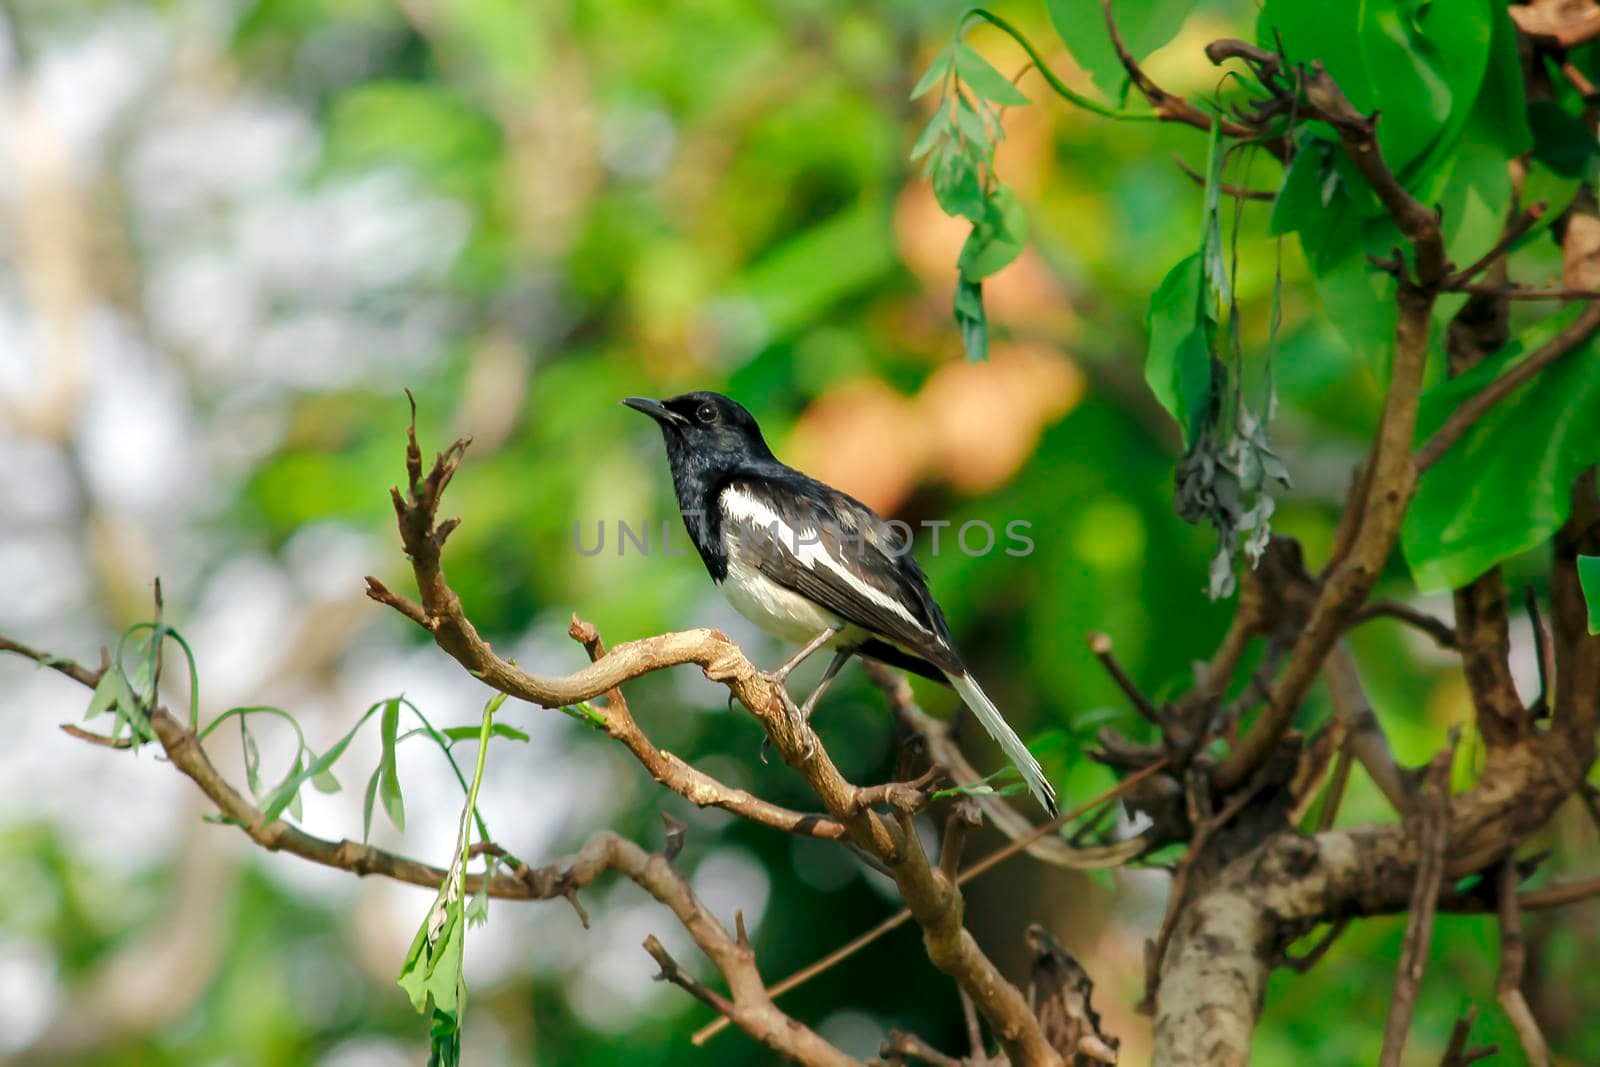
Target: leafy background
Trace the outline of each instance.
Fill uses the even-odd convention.
[[[1172,510],[1179,433],[1145,382],[1146,309],[1169,270],[1200,247],[1205,198],[1171,155],[1204,172],[1208,144],[1192,130],[1105,119],[1052,102],[1034,74],[1020,79],[992,165],[1026,215],[1029,245],[982,282],[988,361],[969,364],[950,308],[968,223],[948,218],[909,154],[935,103],[910,91],[948,43],[960,6],[941,2],[385,0],[7,0],[0,133],[0,437],[7,460],[0,484],[0,631],[84,659],[148,612],[153,574],[199,662],[202,717],[248,702],[290,708],[315,752],[326,752],[373,703],[403,693],[439,726],[476,726],[485,691],[359,592],[365,572],[404,584],[386,488],[399,477],[404,385],[416,391],[426,441],[470,431],[476,442],[454,487],[450,575],[482,630],[526,665],[569,669],[582,655],[563,635],[574,608],[613,641],[691,625],[720,625],[766,660],[779,653],[724,607],[693,561],[682,557],[656,432],[618,398],[717,387],[749,404],[784,457],[905,520],[1032,522],[1033,554],[968,557],[944,538],[919,552],[968,658],[1024,733],[1037,738],[1066,804],[1091,798],[1110,778],[1078,753],[1101,724],[1139,733],[1081,637],[1104,629],[1135,676],[1159,694],[1213,646],[1228,609],[1205,595],[1215,536]],[[0,802],[0,1056],[32,1064],[413,1064],[426,1058],[426,1027],[393,982],[431,894],[260,853],[238,833],[205,823],[195,792],[158,760],[73,743],[56,730],[85,703],[69,682],[6,659]],[[1310,144],[1278,207],[1221,203],[1248,381],[1258,384],[1281,273],[1273,441],[1294,479],[1272,518],[1319,564],[1382,387],[1384,322],[1359,246],[1388,236],[1329,154]],[[529,736],[495,739],[479,803],[504,846],[536,863],[565,853],[602,826],[658,843],[662,810],[690,824],[683,866],[723,919],[743,908],[769,978],[808,963],[895,909],[885,886],[836,849],[759,831],[663,796],[634,764],[572,719],[507,705],[498,718]],[[590,931],[562,904],[497,904],[466,940],[466,1063],[764,1062],[737,1034],[700,1054],[685,1039],[706,1013],[652,975],[639,943],[651,931],[690,961],[676,927],[629,884],[589,891]],[[1487,2],[1441,29],[1443,5],[1367,4],[1378,28],[1363,38],[1348,6],[1267,4],[1290,51],[1367,41],[1378,52],[1334,67],[1358,106],[1381,107],[1411,182],[1439,185],[1458,261],[1489,241],[1507,202],[1495,165],[1520,148],[1486,89],[1500,25]],[[1092,879],[1016,860],[973,884],[968,916],[1004,965],[1018,972],[1023,919],[1043,920],[1086,962],[1129,1064],[1145,1060],[1140,944],[1158,926],[1167,878],[1152,870]],[[1310,976],[1275,976],[1256,1041],[1260,1063],[1358,1064],[1375,1059],[1402,926],[1389,918],[1352,929]],[[955,993],[903,929],[785,1003],[849,1051],[868,1055],[891,1024],[959,1048]],[[794,777],[757,759],[757,731],[687,670],[638,682],[633,707],[658,744],[782,803],[806,803]],[[1355,635],[1365,678],[1402,759],[1420,762],[1470,707],[1448,659],[1382,621]],[[1592,958],[1600,944],[1600,904],[1529,917],[1532,1001],[1558,1051],[1600,1048]],[[1254,4],[1165,2],[1117,8],[1157,79],[1196,100],[1235,93],[1199,52],[1215,36],[1255,36]],[[1441,918],[1411,1048],[1435,1059],[1462,1005],[1492,1000],[1495,932],[1489,919]],[[1119,107],[1122,86],[1088,0],[1003,7],[1070,88]],[[396,751],[406,829],[374,817],[373,840],[443,864],[455,844],[461,789],[436,749],[410,741]],[[892,741],[880,701],[851,670],[818,719],[824,742],[855,779],[886,775]],[[1505,554],[1512,588],[1540,579],[1531,518],[1499,542],[1444,526],[1407,532],[1439,561],[1438,589]],[[384,723],[373,721],[349,745],[337,793],[303,790],[303,823],[323,835],[356,837]],[[1568,196],[1594,163],[1560,98],[1535,112],[1543,187]],[[1499,503],[1528,493],[1519,453],[1494,448],[1437,486]],[[1550,872],[1577,871],[1595,852],[1595,828],[1571,807],[1543,835]],[[298,758],[293,729],[263,721],[252,732],[269,788]],[[1518,277],[1552,278],[1560,260],[1546,232],[1517,252]],[[1287,179],[1267,156],[1230,160],[1228,180],[1270,190]],[[1007,78],[1025,56],[994,29],[968,39]],[[1447,614],[1397,559],[1381,591]],[[208,744],[237,782],[252,763],[226,724]],[[1386,818],[1382,800],[1357,776],[1342,819]],[[1529,625],[1513,621],[1515,669],[1526,694],[1535,684]],[[616,552],[617,521],[652,529],[653,553]],[[1499,1012],[1487,1007],[1477,1036],[1516,1047]],[[1592,374],[1531,402],[1597,395]],[[1418,110],[1414,80],[1446,81]],[[1399,73],[1358,86],[1356,69]]]

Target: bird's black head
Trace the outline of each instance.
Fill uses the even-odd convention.
[[[687,466],[711,472],[732,472],[744,466],[774,460],[755,420],[743,406],[728,397],[713,392],[697,391],[660,401],[637,397],[625,398],[623,404],[651,416],[660,426],[675,474]]]

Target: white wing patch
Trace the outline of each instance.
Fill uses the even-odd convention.
[[[936,642],[943,643],[894,598],[859,578],[823,548],[818,530],[809,526],[796,531],[762,500],[736,486],[730,486],[721,493],[720,503],[727,516],[752,524],[766,536],[774,537],[798,562],[814,571],[825,568],[841,579],[862,597],[893,613]]]

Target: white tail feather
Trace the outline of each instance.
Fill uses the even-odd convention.
[[[998,709],[968,673],[956,674],[946,672],[946,676],[968,708],[974,712],[988,733],[1000,746],[1010,761],[1021,774],[1031,793],[1052,817],[1057,813],[1055,792],[1045,777],[1042,769],[1019,737],[1009,726]]]

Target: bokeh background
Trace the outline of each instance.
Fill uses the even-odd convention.
[[[1171,157],[1203,165],[1204,140],[1193,131],[1111,123],[1060,107],[1024,78],[1033,106],[1010,111],[998,166],[1032,215],[1034,246],[986,287],[995,340],[989,364],[966,364],[948,308],[963,225],[945,218],[906,156],[924,110],[907,92],[960,11],[945,0],[582,0],[3,0],[0,30],[0,633],[85,660],[150,611],[152,577],[199,658],[202,717],[248,702],[289,708],[320,752],[373,701],[404,692],[439,724],[475,722],[485,691],[407,624],[361,598],[364,573],[408,587],[386,491],[403,473],[404,386],[416,392],[423,440],[476,439],[451,493],[450,576],[481,629],[526,666],[560,672],[582,662],[565,626],[576,609],[612,642],[693,625],[719,625],[772,662],[780,654],[725,607],[683,549],[656,430],[617,399],[717,387],[749,405],[783,457],[900,518],[1031,522],[1031,556],[919,551],[968,659],[1025,735],[1038,738],[1067,805],[1089,799],[1112,781],[1080,751],[1100,725],[1141,731],[1084,647],[1083,634],[1103,629],[1148,691],[1171,690],[1213,646],[1230,608],[1203,595],[1212,537],[1172,513],[1175,433],[1142,384],[1143,313],[1151,289],[1196,240],[1201,195]],[[7,657],[0,675],[0,1059],[29,1064],[406,1066],[426,1058],[424,1025],[392,982],[431,894],[258,851],[238,832],[206,822],[200,795],[152,753],[108,752],[61,735],[88,695],[53,673]],[[682,864],[723,919],[742,907],[769,980],[809,962],[896,910],[886,885],[839,849],[757,830],[663,793],[615,746],[559,714],[509,706],[502,716],[532,736],[492,748],[482,806],[500,843],[534,864],[551,860],[606,826],[656,844],[663,810],[691,826]],[[499,904],[467,940],[469,1064],[762,1063],[762,1052],[736,1032],[697,1052],[686,1039],[708,1012],[662,983],[638,943],[650,932],[704,971],[675,924],[631,883],[608,881],[585,893],[591,931],[563,903]],[[967,914],[986,946],[1020,979],[1024,922],[1042,920],[1085,962],[1128,1064],[1147,1058],[1140,946],[1158,927],[1168,879],[1153,869],[1090,877],[1015,859],[972,885]],[[1284,245],[1276,440],[1297,483],[1275,519],[1319,564],[1378,397],[1375,380],[1323,321],[1292,244]],[[1402,930],[1398,919],[1353,928],[1311,975],[1275,977],[1257,1037],[1258,1062],[1343,1065],[1375,1060]],[[891,1025],[961,1049],[956,994],[904,928],[784,1003],[851,1053],[870,1055]],[[633,709],[658,744],[779,802],[811,807],[792,773],[758,760],[758,730],[691,669],[637,682]],[[1530,997],[1555,1047],[1583,1063],[1600,1054],[1600,905],[1530,916]],[[1403,759],[1420,762],[1470,709],[1449,661],[1386,622],[1356,636],[1365,679]],[[1496,935],[1489,919],[1441,917],[1411,1049],[1435,1060],[1465,1003],[1486,1005],[1475,1037],[1517,1047],[1492,1001]],[[374,841],[438,863],[450,853],[461,793],[436,749],[401,746],[408,829],[375,820]],[[820,735],[849,776],[881,781],[893,759],[883,703],[853,668],[819,714]],[[1176,90],[1202,96],[1219,85],[1199,49],[1214,36],[1248,34],[1250,3],[1204,3],[1148,66]],[[1247,348],[1264,349],[1278,248],[1255,205],[1238,231]],[[373,730],[341,762],[342,794],[307,793],[303,824],[325,837],[361,836],[361,784],[378,756]],[[1594,861],[1596,828],[1569,806],[1543,836],[1555,874]],[[1070,83],[1091,92],[1034,3],[1002,3]],[[265,775],[287,771],[292,731],[261,726]],[[1341,819],[1388,817],[1359,774]],[[208,747],[241,782],[238,738],[225,726]],[[973,39],[1008,74],[1023,57],[997,34]],[[652,552],[617,551],[617,522],[651,529]],[[1519,680],[1534,685],[1528,622],[1513,625]],[[1239,179],[1271,189],[1280,173],[1262,157]],[[971,737],[975,759],[999,766],[988,741]],[[949,712],[949,694],[922,689],[929,708]],[[1398,564],[1384,592],[1409,596]]]

